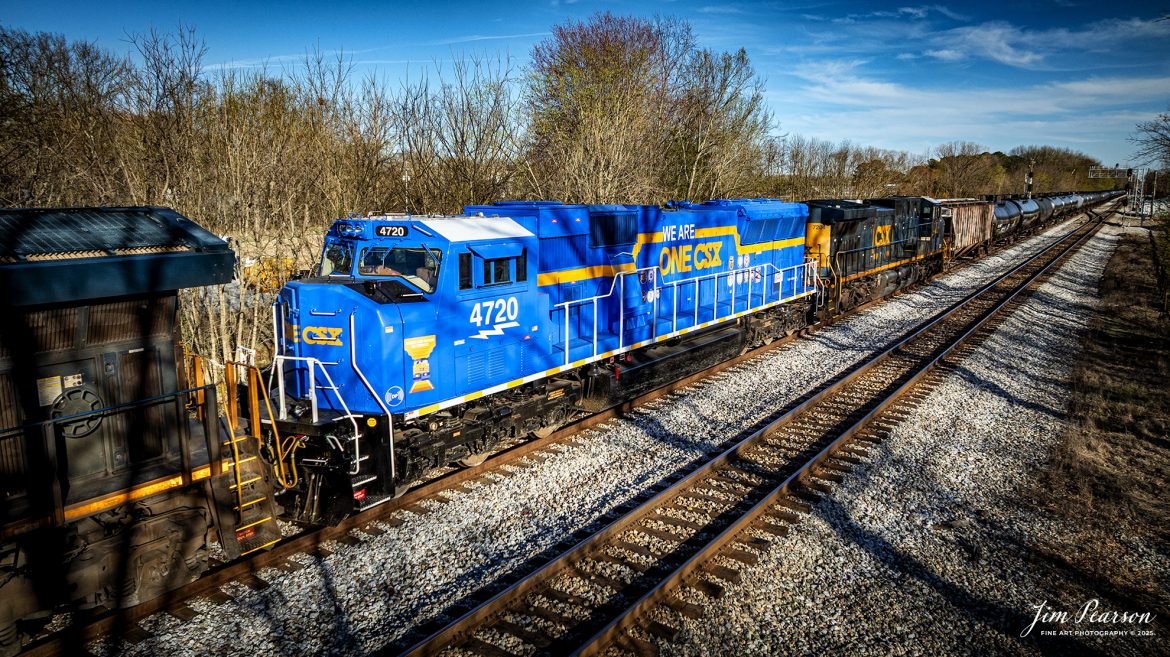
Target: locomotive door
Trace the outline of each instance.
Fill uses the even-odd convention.
[[[469,244],[468,250],[458,254],[458,289],[453,316],[438,331],[447,336],[445,343],[454,345],[454,390],[447,390],[448,395],[472,392],[504,382],[530,369],[532,357],[528,352],[529,328],[533,323],[530,292],[528,252],[526,248],[516,243]],[[413,369],[407,372],[408,380],[426,373]],[[419,341],[419,350],[426,350],[425,341]]]

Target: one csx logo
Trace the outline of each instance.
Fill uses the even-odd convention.
[[[292,329],[293,342],[302,341],[307,344],[311,344],[335,346],[342,346],[342,342],[340,338],[343,328],[323,327],[307,326],[302,329],[294,325]]]
[[[890,235],[892,226],[878,226],[874,228],[874,246],[881,246],[889,244],[891,241],[891,235]]]

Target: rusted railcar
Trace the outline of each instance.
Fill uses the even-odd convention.
[[[975,255],[986,250],[993,237],[994,203],[967,198],[937,199],[940,209],[940,218],[943,224],[944,240],[951,258]]]

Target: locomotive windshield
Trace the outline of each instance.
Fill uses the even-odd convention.
[[[424,247],[369,247],[362,250],[357,273],[364,276],[381,277],[403,277],[425,292],[433,292],[437,284],[442,252]]]
[[[353,256],[353,247],[347,242],[336,242],[327,245],[320,263],[317,275],[322,276],[350,276],[351,272]]]

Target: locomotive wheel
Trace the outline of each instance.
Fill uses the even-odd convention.
[[[534,430],[532,433],[534,437],[539,438],[545,438],[552,434],[556,429],[556,424],[551,426],[544,427]]]

